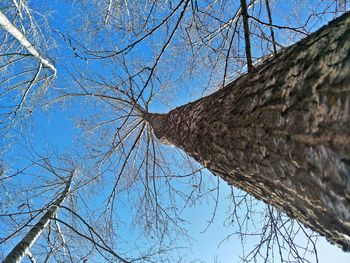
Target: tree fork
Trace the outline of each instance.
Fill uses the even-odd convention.
[[[348,13],[333,21],[308,37],[286,49],[252,71],[240,77],[222,89],[206,97],[174,109],[166,114],[145,114],[144,118],[152,126],[154,134],[163,142],[179,147],[222,179],[286,213],[340,246],[346,251],[350,251],[350,14]]]

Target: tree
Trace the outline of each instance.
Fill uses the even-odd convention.
[[[350,229],[347,224],[350,218],[350,198],[349,193],[350,171],[350,112],[349,71],[345,70],[350,67],[350,41],[349,37],[350,15],[347,14],[260,65],[257,69],[243,76],[211,95],[177,108],[166,114],[155,114],[145,113],[144,117],[151,126],[157,138],[163,142],[179,147],[222,179],[286,213],[292,218],[296,218],[312,229],[327,237],[330,241],[338,244],[345,250],[350,251]]]
[[[0,10],[0,25],[10,34],[16,39],[17,39],[24,48],[33,56],[38,60],[45,66],[51,69],[55,75],[57,70],[56,69],[54,65],[49,61],[40,55],[40,54],[36,49],[27,39],[24,34],[17,29]]]
[[[37,239],[41,234],[50,222],[50,220],[56,216],[58,210],[68,195],[71,187],[72,181],[75,171],[73,171],[67,180],[66,185],[64,189],[60,195],[57,200],[54,201],[47,211],[40,219],[30,230],[25,236],[13,249],[6,257],[3,262],[9,263],[16,262],[21,262],[22,258],[30,251],[30,249]]]
[[[10,193],[3,194],[0,209],[0,218],[2,223],[0,244],[5,244],[9,240],[23,236],[2,260],[4,262],[21,262],[26,255],[32,262],[76,262],[91,257],[101,256],[104,260],[112,262],[129,262],[117,254],[108,243],[103,231],[98,230],[99,226],[94,224],[95,219],[90,219],[87,212],[79,209],[80,203],[74,201],[74,195],[81,195],[79,188],[83,176],[76,166],[76,162],[69,158],[57,157],[47,155],[43,157],[32,151],[34,159],[30,160],[27,166],[15,172],[5,171],[4,177],[0,181],[7,180],[5,191]],[[9,178],[15,181],[12,187],[9,182]],[[16,189],[17,193],[12,190]]]
[[[298,216],[304,207],[295,204],[279,192],[259,176],[242,183],[246,171],[254,173],[258,167],[263,175],[271,173],[276,178],[278,173],[285,175],[283,164],[288,164],[289,172],[301,178],[308,166],[298,159],[288,160],[287,150],[300,157],[299,149],[306,149],[309,137],[295,137],[303,126],[292,126],[302,114],[296,110],[308,106],[308,93],[297,85],[291,85],[288,93],[280,94],[272,87],[265,92],[266,81],[262,79],[257,88],[254,83],[246,87],[242,84],[259,76],[266,77],[280,67],[281,75],[276,75],[276,82],[285,79],[285,75],[303,65],[309,69],[301,48],[295,47],[284,51],[285,47],[308,35],[323,24],[347,10],[345,1],[249,1],[206,0],[140,1],[108,0],[102,1],[69,1],[56,6],[50,2],[47,8],[40,4],[23,0],[8,0],[0,4],[0,9],[10,22],[37,50],[34,55],[8,30],[1,31],[3,62],[10,67],[0,68],[6,89],[5,93],[0,94],[3,124],[18,118],[22,124],[32,124],[33,130],[41,135],[39,126],[59,109],[65,123],[58,132],[50,130],[57,146],[71,140],[70,132],[60,139],[61,132],[69,129],[78,136],[71,149],[64,148],[65,154],[79,162],[80,173],[69,196],[69,206],[62,205],[59,210],[60,215],[53,218],[31,249],[32,258],[42,261],[74,262],[88,259],[113,262],[120,260],[116,251],[124,251],[121,257],[129,261],[173,262],[182,260],[183,243],[179,241],[188,237],[182,210],[203,200],[213,200],[213,215],[208,221],[208,228],[214,220],[222,188],[219,177],[210,176],[206,169],[179,149],[183,149],[217,174],[224,174],[225,164],[220,163],[220,153],[216,156],[215,162],[207,157],[209,144],[217,147],[218,138],[203,146],[204,139],[192,138],[197,134],[187,133],[185,138],[178,138],[187,131],[185,126],[178,125],[174,128],[169,120],[178,113],[180,120],[189,121],[183,111],[215,101],[217,94],[223,94],[223,106],[236,102],[232,115],[225,114],[225,108],[211,111],[213,115],[223,113],[210,129],[202,123],[204,114],[191,123],[203,131],[220,137],[213,128],[224,124],[237,117],[237,124],[252,125],[240,130],[239,138],[226,138],[240,141],[231,154],[229,165],[242,168],[241,173],[226,179],[258,197],[270,195],[278,209],[287,210],[281,204],[287,202],[291,217]],[[19,130],[19,142],[14,140],[2,156],[0,185],[3,189],[0,217],[7,227],[0,236],[0,242],[6,251],[31,228],[31,223],[48,210],[47,202],[56,201],[58,178],[68,170],[59,164],[52,169],[55,159],[52,154],[34,162],[48,171],[41,176],[34,169],[32,177],[16,167],[28,158],[17,147],[32,140],[39,149],[43,143],[30,133],[28,127]],[[231,188],[232,209],[226,221],[232,224],[242,246],[246,246],[245,238],[250,235],[258,237],[254,247],[244,248],[241,254],[243,261],[275,261],[308,262],[308,257],[316,252],[315,235],[274,208],[263,205],[247,194]],[[171,100],[182,96],[187,101],[200,98],[212,89],[222,89],[213,95],[176,109],[167,114],[151,114],[164,111],[180,104]],[[289,139],[287,134],[277,135],[272,132],[277,125],[283,125],[283,132],[293,132]],[[15,125],[4,125],[10,138],[18,133]],[[41,63],[40,56],[57,68],[56,78],[53,82],[54,70]],[[334,147],[316,140],[316,146],[332,152]],[[44,30],[35,23],[36,19],[48,21],[50,26]],[[63,112],[73,115],[77,128],[71,128],[70,122]],[[347,104],[332,103],[332,93],[325,105],[331,105],[335,109]],[[303,245],[296,241],[300,232],[306,234],[306,241]],[[293,64],[287,54],[300,54],[299,61]],[[228,85],[224,85],[247,70],[251,72]],[[280,116],[281,121],[293,119],[291,123],[276,123],[274,119]],[[316,57],[311,66],[323,61],[324,56]],[[335,129],[333,134],[347,128],[329,125]],[[59,9],[44,19],[50,8]],[[319,172],[316,160],[311,175]],[[304,77],[292,74],[293,79],[304,81]],[[334,167],[341,167],[345,160],[338,160]],[[254,112],[238,118],[239,112]],[[266,187],[251,187],[257,181]],[[56,44],[54,49],[44,43],[52,43],[51,38]],[[169,147],[161,142],[171,142],[175,147]],[[58,17],[63,8],[66,18]],[[281,63],[282,57],[293,65]],[[33,178],[30,184],[22,186],[29,178]],[[133,234],[142,239],[134,242]],[[234,94],[240,98],[226,99]],[[268,118],[272,118],[271,122],[260,122]],[[333,155],[338,158],[339,148]],[[337,73],[346,72],[342,67]],[[322,157],[329,158],[329,151]],[[306,129],[302,135],[311,133]],[[249,158],[248,151],[255,155]],[[346,126],[346,115],[342,123]],[[315,73],[310,71],[311,80]],[[275,162],[267,162],[268,157]]]
[[[38,23],[25,0],[1,1],[0,7],[0,82],[3,87],[0,93],[0,121],[1,135],[5,137],[12,137],[14,133],[9,131],[13,131],[23,119],[31,115],[45,91],[51,84],[56,75],[56,69],[53,63],[46,57],[42,54],[48,49],[48,45],[55,46],[48,40],[43,38],[45,31],[45,26],[46,22],[45,17],[41,16]]]

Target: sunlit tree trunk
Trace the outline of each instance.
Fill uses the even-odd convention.
[[[52,218],[54,217],[57,211],[69,193],[72,181],[73,175],[74,177],[74,172],[72,172],[66,184],[65,188],[56,201],[52,204],[48,210],[40,219],[30,230],[24,237],[13,249],[7,256],[2,263],[11,263],[20,262],[23,258],[29,251],[29,250],[47,226]]]
[[[286,213],[292,218],[296,218],[312,229],[325,236],[345,249],[350,251],[350,55],[350,14],[346,14],[305,39],[281,52],[272,59],[211,95],[173,110],[166,114],[145,114],[144,118],[151,125],[156,136],[163,142],[179,147],[222,179]]]
[[[37,49],[33,46],[22,32],[17,29],[5,15],[5,14],[0,11],[0,26],[15,38],[16,38],[23,47],[33,56],[38,60],[45,66],[49,68],[53,71],[54,75],[56,75],[56,71],[57,71],[54,65],[47,59],[42,56]]]

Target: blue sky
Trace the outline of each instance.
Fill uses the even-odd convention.
[[[231,203],[227,197],[231,188],[225,183],[221,181],[218,208],[213,222],[203,234],[212,215],[215,203],[211,198],[203,200],[200,204],[184,208],[181,213],[182,217],[186,220],[185,229],[193,239],[191,249],[184,252],[183,262],[190,262],[196,260],[196,262],[237,262],[242,252],[242,247],[236,236],[232,237],[218,246],[223,239],[235,230],[230,226],[223,226],[227,215],[227,209]],[[72,119],[80,115],[93,113],[93,107],[87,110],[84,105],[75,104],[72,102],[67,104],[57,104],[45,111],[37,111],[32,120],[33,134],[27,137],[39,152],[45,152],[46,149],[64,154],[70,153],[79,154],[84,154],[81,131],[75,127]],[[100,74],[113,74],[113,69],[106,67],[104,62],[86,62],[74,57],[74,53],[67,46],[65,42],[60,39],[56,33],[52,33],[52,37],[57,41],[59,49],[49,50],[48,54],[56,58],[55,62],[58,69],[58,75],[55,88],[64,89],[73,83],[66,71],[72,71],[74,75],[78,70],[91,71]],[[48,19],[51,27],[64,33],[70,32],[72,24],[68,23],[75,13],[74,5],[66,1],[49,1],[44,4],[40,1],[32,1],[32,8],[43,14],[47,9],[52,10]],[[155,111],[164,111],[197,98],[201,88],[201,79],[194,79],[181,86],[178,90],[174,91],[175,99],[170,101],[166,107],[162,100],[155,100],[151,107]],[[344,253],[338,248],[327,243],[324,239],[320,239],[318,252],[320,262],[345,262],[350,261],[350,255]],[[125,239],[135,239],[141,236],[141,243],[148,241],[142,235],[142,229],[137,229],[132,235],[126,226],[122,226],[119,234]],[[120,215],[126,221],[130,221],[129,209],[121,205],[122,211]],[[106,199],[107,192],[95,197],[92,207]],[[147,46],[142,46],[138,52],[144,53],[148,51]],[[251,237],[247,242],[254,246],[257,240]],[[281,1],[280,6],[288,6],[287,1]],[[120,201],[126,203],[127,199],[122,196]],[[174,251],[173,256],[177,255],[180,251]],[[167,54],[166,59],[171,59],[171,55]],[[204,79],[208,78],[208,74],[203,74]],[[19,147],[12,150],[14,156],[16,151]],[[183,246],[187,247],[188,243],[182,242]],[[211,176],[207,173],[203,178]],[[20,167],[23,163],[14,166]],[[109,184],[105,189],[111,188]]]

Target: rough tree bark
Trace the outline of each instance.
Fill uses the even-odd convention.
[[[12,250],[7,256],[2,263],[13,263],[20,262],[23,258],[29,251],[29,250],[36,241],[41,234],[49,223],[52,218],[54,217],[62,203],[69,194],[73,177],[74,177],[75,171],[73,171],[67,180],[65,188],[56,201],[52,204],[48,210],[40,219],[30,230],[24,237]]]
[[[244,75],[211,95],[173,110],[166,114],[157,114],[145,113],[144,118],[152,127],[155,135],[163,142],[179,147],[222,179],[295,218],[340,246],[345,250],[350,251],[350,14],[345,14],[313,34],[283,51],[251,72]]]

